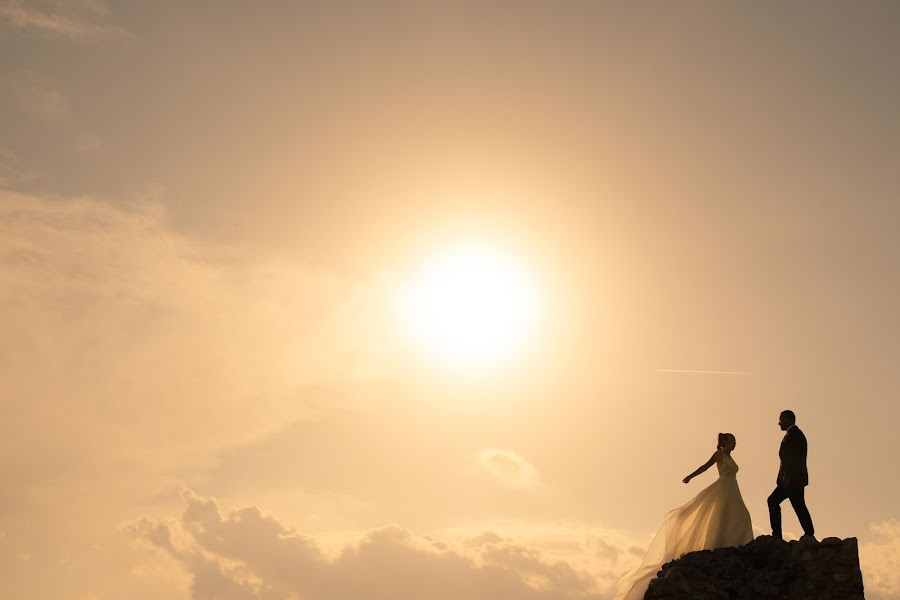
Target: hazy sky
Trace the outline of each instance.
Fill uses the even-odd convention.
[[[711,472],[686,486],[680,480],[710,456],[720,430],[736,434],[740,484],[758,533],[768,533],[766,502],[778,468],[778,411],[792,407],[810,443],[808,502],[819,536],[858,536],[869,599],[900,598],[900,479],[896,478],[900,387],[900,4],[893,2],[117,2],[101,0],[0,1],[0,597],[49,599],[598,600],[611,597],[616,579],[635,564],[664,515],[714,480]],[[475,263],[501,258],[510,270],[489,272],[460,299],[454,290],[417,332],[396,299],[440,271],[441,255],[465,245],[489,249]],[[462,364],[439,335],[475,335],[479,359]],[[461,320],[452,312],[471,300],[499,303],[485,321]],[[516,339],[492,357],[488,334],[509,320]],[[499,282],[514,271],[529,283],[510,301]],[[522,323],[507,318],[527,301],[534,311]],[[785,530],[798,535],[797,519],[785,503]]]

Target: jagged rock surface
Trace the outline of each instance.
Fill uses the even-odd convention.
[[[665,565],[650,584],[644,600],[864,600],[863,582],[859,564],[857,539],[829,537],[820,541],[810,538],[787,542],[768,536],[760,536],[742,547],[708,550],[690,553]]]

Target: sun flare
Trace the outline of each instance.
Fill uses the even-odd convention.
[[[479,368],[493,365],[515,353],[534,330],[537,313],[536,291],[529,273],[514,260],[493,248],[481,244],[469,243],[453,247],[434,257],[404,289],[401,300],[403,319],[413,336],[429,350],[454,366]]]

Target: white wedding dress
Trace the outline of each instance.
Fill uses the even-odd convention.
[[[722,454],[716,463],[719,474],[718,479],[700,492],[686,504],[669,512],[649,547],[642,564],[619,581],[615,600],[642,600],[650,582],[664,564],[692,551],[744,545],[753,539],[750,514],[744,503],[736,478],[738,466],[729,455]]]

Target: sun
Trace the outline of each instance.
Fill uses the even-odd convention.
[[[537,294],[532,278],[526,269],[511,257],[486,244],[469,242],[451,246],[430,259],[402,290],[400,304],[403,322],[422,346],[454,367],[479,368],[494,366],[517,353],[534,330],[537,316]]]

